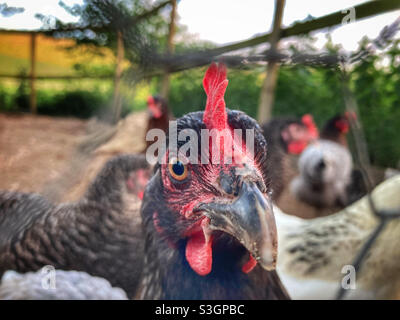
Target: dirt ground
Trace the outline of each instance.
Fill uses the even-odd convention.
[[[0,114],[0,189],[15,190],[27,192],[39,192],[52,180],[57,178],[70,159],[81,137],[85,134],[86,121],[75,119],[25,115],[14,115]]]
[[[0,190],[13,190],[39,193],[55,202],[76,200],[83,195],[87,187],[104,164],[108,160],[113,156],[124,153],[135,153],[144,148],[143,137],[145,128],[146,112],[137,112],[120,121],[116,127],[112,127],[93,120],[84,120],[69,118],[60,118],[41,116],[0,114]]]

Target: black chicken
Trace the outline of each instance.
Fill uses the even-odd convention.
[[[83,198],[79,202],[72,204],[53,205],[39,195],[10,192],[0,192],[0,275],[7,270],[15,270],[19,272],[35,271],[46,265],[53,265],[56,269],[85,271],[94,276],[106,278],[115,286],[123,288],[131,297],[135,292],[140,278],[143,257],[143,242],[141,232],[139,211],[140,203],[136,190],[130,191],[130,181],[143,170],[147,170],[148,164],[143,156],[133,156],[127,155],[114,158],[108,162],[91,185]]]
[[[300,154],[308,144],[318,137],[318,130],[310,114],[306,114],[300,119],[287,117],[275,118],[262,125],[262,129],[267,143],[275,148],[280,149],[285,153],[294,154]]]
[[[321,131],[320,137],[321,139],[333,141],[342,145],[346,147],[348,146],[347,139],[347,135],[349,131],[350,127],[350,117],[356,117],[355,114],[347,112],[343,114],[338,114],[331,118],[327,120],[323,127]]]
[[[244,145],[233,144],[240,151],[232,163],[215,163],[214,159],[207,164],[186,163],[168,152],[164,155],[165,163],[155,165],[152,177],[147,185],[141,206],[136,190],[131,190],[132,183],[140,172],[148,170],[148,165],[143,157],[127,155],[112,159],[97,177],[81,201],[74,204],[53,205],[37,195],[4,192],[0,194],[0,273],[12,269],[22,272],[37,270],[44,265],[53,265],[56,269],[84,271],[92,275],[105,278],[114,286],[123,288],[131,298],[152,299],[288,299],[287,294],[274,270],[277,252],[276,227],[269,196],[269,172],[265,166],[266,144],[259,127],[255,121],[242,112],[226,110],[223,98],[227,83],[225,66],[213,64],[208,70],[204,79],[204,85],[208,98],[205,112],[191,113],[177,120],[178,133],[185,129],[191,129],[198,133],[203,129],[225,129],[224,140],[232,139],[232,129],[254,129],[254,162]],[[209,151],[222,154],[223,144],[211,139]],[[185,142],[178,141],[178,147]]]
[[[280,117],[273,119],[262,125],[263,134],[267,142],[268,149],[267,160],[270,170],[270,175],[274,192],[274,196],[277,200],[295,174],[297,159],[296,155],[300,154],[307,146],[311,142],[318,137],[318,130],[311,115],[306,114],[301,119],[286,117]]]
[[[323,128],[321,132],[321,139],[328,140],[335,142],[345,147],[350,156],[350,152],[348,144],[347,136],[350,130],[350,125],[351,121],[356,121],[357,117],[355,113],[348,111],[342,114],[338,114],[331,118],[325,123]],[[358,167],[354,167],[351,172],[350,184],[348,186],[346,191],[348,199],[346,204],[348,205],[356,201],[362,197],[367,194],[368,190],[361,171]]]

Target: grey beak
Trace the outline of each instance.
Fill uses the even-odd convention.
[[[253,256],[256,260],[264,269],[271,270],[275,269],[277,254],[277,236],[275,220],[273,213],[272,206],[267,199],[253,182],[243,182],[240,189],[237,199],[232,203],[228,204],[216,203],[202,203],[195,211],[202,211],[210,220],[209,226],[211,230],[219,230],[227,233],[236,238]]]

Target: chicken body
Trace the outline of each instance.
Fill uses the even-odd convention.
[[[125,155],[115,158],[108,162],[92,184],[84,197],[76,203],[70,204],[53,205],[38,195],[13,192],[0,192],[0,275],[9,270],[15,270],[19,272],[36,271],[46,265],[52,265],[55,269],[85,271],[94,276],[105,278],[114,286],[123,288],[131,298],[135,294],[142,270],[143,242],[141,234],[140,200],[135,193],[131,193],[126,182],[132,178],[131,174],[141,169],[148,169],[148,164],[142,156]]]
[[[174,245],[154,228],[153,215],[148,216],[148,210],[158,208],[163,211],[167,206],[163,199],[164,190],[157,174],[151,179],[160,183],[148,185],[146,193],[150,196],[144,198],[144,231],[140,214],[140,199],[136,197],[136,192],[130,193],[127,182],[138,169],[148,169],[148,165],[142,157],[127,155],[118,157],[108,162],[91,186],[83,199],[73,204],[53,205],[39,195],[10,192],[0,192],[0,274],[11,269],[22,273],[38,270],[48,264],[58,269],[83,271],[95,276],[107,279],[113,286],[122,288],[130,298],[155,299],[161,298],[166,299],[286,299],[287,296],[275,271],[267,272],[258,266],[249,274],[242,273],[241,266],[249,254],[237,241],[226,235],[218,235],[219,240],[215,245],[214,250],[213,272],[206,277],[197,275],[185,261],[185,251],[186,239],[179,237]],[[175,235],[181,234],[173,221],[174,213],[164,215],[161,225]]]
[[[293,299],[334,299],[343,279],[348,273],[349,268],[363,245],[377,226],[379,222],[378,218],[371,212],[367,198],[365,197],[336,214],[311,220],[305,220],[292,216],[287,215],[275,207],[275,213],[279,235],[278,273]],[[361,268],[355,279],[355,289],[348,289],[346,297],[352,299],[391,299],[398,298],[400,286],[400,268],[398,264],[400,257],[399,235],[400,231],[399,219],[389,222],[376,241]],[[400,175],[380,184],[371,194],[378,209],[394,209],[400,207]]]

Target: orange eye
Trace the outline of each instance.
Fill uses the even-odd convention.
[[[188,172],[187,166],[182,163],[182,162],[175,158],[173,158],[170,162],[168,166],[169,170],[169,172],[173,178],[179,181],[181,181],[187,178]]]

